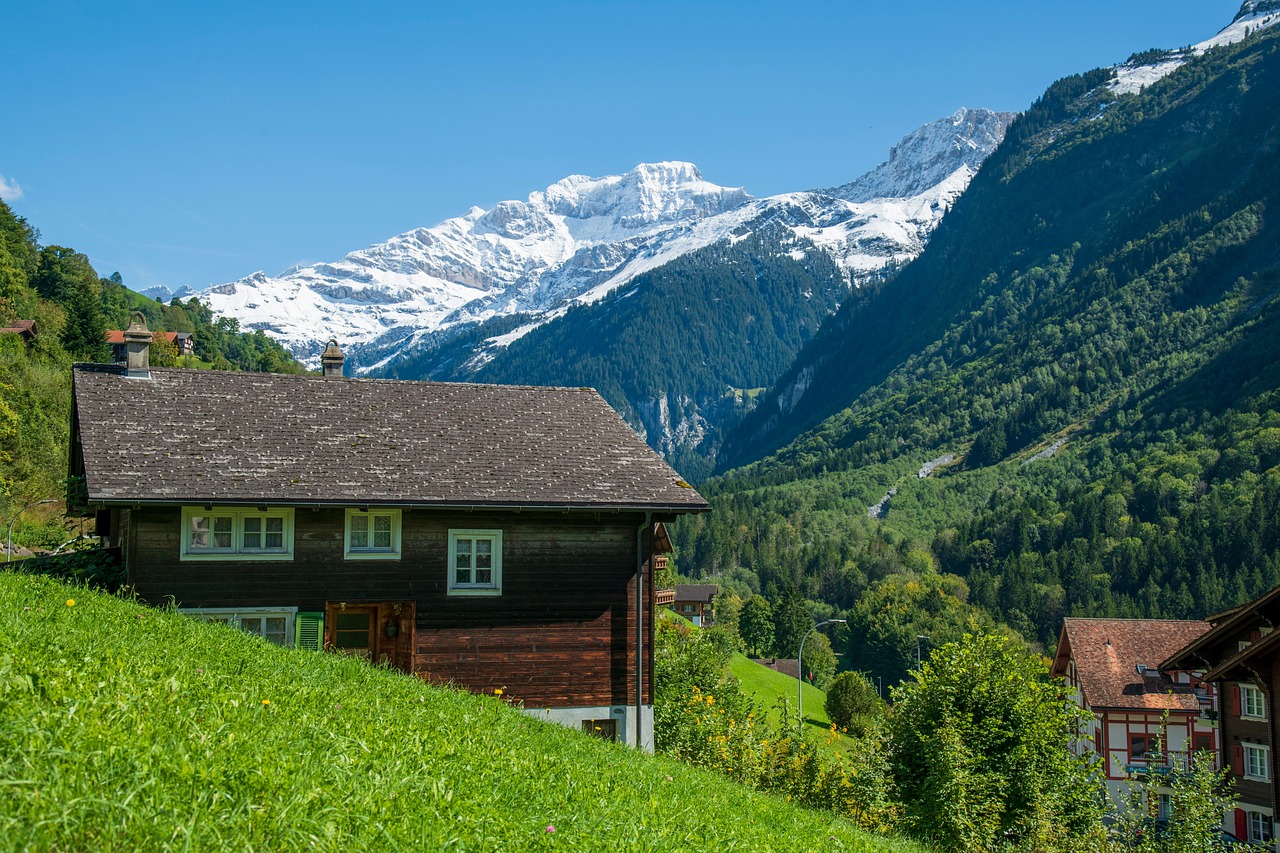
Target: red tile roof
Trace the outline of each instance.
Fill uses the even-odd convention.
[[[1182,648],[1210,630],[1211,625],[1204,621],[1066,618],[1053,673],[1061,676],[1065,671],[1065,661],[1068,656],[1075,661],[1077,677],[1086,701],[1093,708],[1118,708],[1197,711],[1200,707],[1190,685],[1175,685],[1168,677],[1148,678],[1138,672],[1138,665],[1155,668],[1175,651]]]
[[[106,330],[106,342],[109,344],[124,344],[124,330]],[[178,337],[180,333],[176,332],[162,332],[158,331],[151,334],[155,335],[162,336],[172,343],[176,343]]]

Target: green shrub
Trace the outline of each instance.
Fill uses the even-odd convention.
[[[874,728],[884,715],[884,706],[874,686],[865,674],[857,672],[846,672],[838,674],[828,687],[824,706],[830,720],[841,728],[864,733]]]
[[[1001,636],[968,636],[935,650],[913,681],[894,691],[894,708],[889,720],[891,743],[890,763],[897,791],[913,834],[949,851],[984,851],[996,848],[1043,851],[1068,850],[1100,841],[1103,798],[1100,783],[1087,762],[1071,750],[1083,712],[1064,700],[1063,688],[1049,679],[1045,663]]]

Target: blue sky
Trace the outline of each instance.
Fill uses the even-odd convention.
[[[262,268],[272,275],[295,263],[331,260],[395,234],[544,187],[568,174],[616,174],[644,161],[678,159],[696,162],[708,180],[759,195],[840,184],[876,165],[900,136],[961,106],[1022,110],[1058,77],[1122,61],[1135,51],[1200,42],[1231,21],[1240,0],[1100,0],[995,2],[700,2],[236,3],[42,2],[6,9],[0,68],[8,102],[0,128],[0,195],[42,232],[42,241],[85,251],[102,276],[118,270],[133,288],[224,283]]]

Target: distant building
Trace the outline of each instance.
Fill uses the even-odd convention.
[[[1245,840],[1269,846],[1274,843],[1274,820],[1278,810],[1275,759],[1278,730],[1274,708],[1280,681],[1280,633],[1273,630],[1280,619],[1280,586],[1257,599],[1237,608],[1207,617],[1213,628],[1168,657],[1161,666],[1204,668],[1206,681],[1212,682],[1223,699],[1219,728],[1224,766],[1229,767],[1238,801],[1233,817],[1233,832]]]
[[[28,342],[38,334],[38,331],[34,320],[18,320],[9,326],[0,328],[0,333],[7,334],[14,334],[20,336],[24,342]]]
[[[793,658],[753,658],[752,661],[787,676],[791,678],[799,678],[799,672],[798,661]]]
[[[1169,773],[1187,769],[1192,751],[1203,750],[1218,755],[1219,743],[1216,719],[1216,690],[1201,677],[1207,667],[1190,662],[1178,666],[1162,665],[1173,653],[1209,632],[1212,626],[1203,621],[1068,618],[1064,621],[1051,673],[1065,680],[1080,707],[1092,715],[1078,749],[1095,753],[1100,759],[1109,795],[1116,806],[1123,805],[1132,779],[1158,784]]]
[[[720,589],[717,584],[686,584],[676,586],[672,607],[675,612],[687,618],[699,627],[711,627],[714,623],[714,613],[713,602]]]
[[[175,346],[179,356],[194,355],[194,337],[192,333],[186,332],[154,332],[152,337],[159,336],[163,337]],[[107,330],[105,339],[112,349],[112,356],[115,363],[120,364],[125,363],[127,351],[123,330]]]

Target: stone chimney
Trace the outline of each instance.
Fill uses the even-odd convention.
[[[126,350],[126,375],[131,378],[150,379],[149,362],[149,348],[153,335],[148,329],[144,315],[140,312],[134,312],[129,326],[123,333]]]
[[[323,378],[342,377],[345,357],[336,340],[331,338],[321,356]]]

